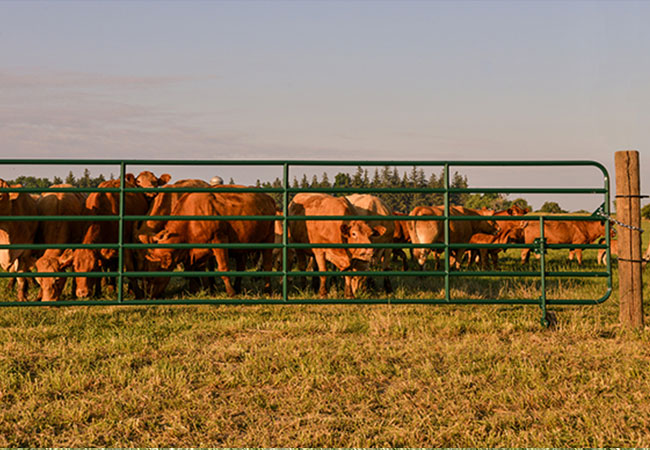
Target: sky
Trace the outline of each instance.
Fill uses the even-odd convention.
[[[530,1],[391,1],[0,1],[0,158],[218,159],[432,160],[597,160],[607,167],[613,180],[615,150],[638,149],[641,155],[641,188],[647,192],[650,117],[650,2]],[[473,186],[602,186],[602,175],[591,169],[528,171],[459,169]],[[279,169],[219,167],[172,169],[174,178],[220,176],[246,184],[280,175]],[[71,166],[43,167],[1,166],[0,177],[67,173]],[[567,208],[590,209],[597,200],[563,199]],[[97,167],[90,172],[107,174],[118,169]],[[534,205],[546,199],[530,197]],[[71,168],[80,175],[83,167]]]

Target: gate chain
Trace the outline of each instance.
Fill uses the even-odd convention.
[[[619,221],[604,213],[604,203],[591,215],[594,215],[605,219],[618,225],[629,229],[634,231],[638,231],[642,233],[645,231],[642,228],[629,225]]]

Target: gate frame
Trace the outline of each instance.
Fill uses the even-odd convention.
[[[0,301],[0,306],[70,306],[93,305],[210,304],[506,304],[538,304],[542,311],[542,324],[549,326],[547,306],[555,305],[600,304],[610,297],[612,289],[612,272],[610,248],[610,222],[605,220],[605,243],[577,245],[563,244],[546,244],[544,240],[544,223],[550,220],[595,221],[603,217],[566,215],[557,217],[539,215],[515,216],[500,216],[498,220],[539,220],[541,236],[539,247],[529,244],[455,244],[449,242],[449,220],[485,220],[482,216],[449,216],[451,193],[560,194],[604,194],[604,214],[610,215],[610,184],[608,171],[600,162],[585,160],[555,161],[359,161],[301,160],[162,160],[0,159],[0,165],[120,165],[120,188],[0,188],[0,192],[40,193],[45,192],[116,192],[120,193],[119,216],[93,216],[93,220],[119,220],[119,242],[115,244],[48,244],[0,245],[0,249],[15,248],[35,249],[56,248],[117,248],[119,262],[117,300],[65,300],[52,303],[32,301],[28,302],[14,302]],[[283,216],[154,216],[161,220],[283,220],[282,244],[128,244],[123,242],[124,221],[151,220],[151,216],[124,216],[124,194],[131,192],[162,192],[160,188],[125,188],[124,183],[127,166],[277,166],[282,168],[283,188],[221,188],[220,192],[252,192],[281,193],[283,197]],[[400,272],[358,271],[353,272],[339,271],[313,272],[289,271],[287,265],[287,252],[289,248],[354,248],[355,244],[333,244],[327,245],[293,244],[288,241],[288,220],[404,220],[404,216],[288,216],[288,195],[296,192],[357,193],[442,193],[444,198],[444,215],[411,217],[407,220],[443,220],[445,224],[444,244],[357,244],[357,248],[420,248],[445,249],[445,271]],[[283,256],[282,271],[259,272],[217,271],[209,272],[215,276],[263,276],[282,277],[282,299],[191,299],[123,300],[124,276],[178,276],[171,272],[128,272],[123,269],[123,253],[126,248],[151,248],[157,246],[171,248],[281,248]],[[293,300],[288,298],[288,276],[342,276],[348,275],[367,276],[445,276],[445,299],[313,299]],[[443,167],[443,188],[292,188],[288,185],[291,166],[344,166]],[[450,188],[449,169],[451,167],[594,167],[602,171],[604,184],[602,188]],[[539,271],[450,271],[450,249],[460,248],[539,248],[541,257]],[[540,277],[540,294],[539,299],[455,299],[450,297],[450,278],[467,276],[523,277]],[[545,250],[561,248],[606,249],[606,272],[550,272],[546,271]],[[547,299],[546,277],[577,277],[607,277],[607,291],[600,299]],[[76,273],[70,272],[40,273],[28,272],[20,275],[25,278],[46,277],[105,277],[105,272]],[[1,220],[87,220],[88,216],[8,216]],[[165,188],[165,192],[212,192],[215,188]],[[205,276],[207,272],[183,272],[183,276]],[[15,273],[0,273],[0,277],[16,277]]]

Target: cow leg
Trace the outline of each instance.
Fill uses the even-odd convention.
[[[273,249],[266,249],[262,251],[262,267],[264,271],[272,271],[274,262],[273,257]],[[271,276],[265,276],[264,279],[264,290],[268,295],[272,294]]]
[[[322,272],[327,270],[325,252],[321,250],[320,251],[315,249],[314,254],[318,270]],[[328,295],[326,284],[327,280],[327,276],[320,276],[319,279],[320,279],[319,294],[320,298],[327,299]],[[347,291],[348,283],[347,279],[350,277],[346,277],[346,289]],[[351,288],[350,291],[351,294]]]
[[[19,276],[16,280],[17,291],[18,297],[18,301],[27,301],[28,299],[27,295],[29,284],[28,286],[28,281],[24,278]]]
[[[344,276],[345,286],[344,290],[345,296],[346,298],[350,299],[354,298],[353,291],[351,285],[352,281],[352,277],[348,276]]]
[[[213,249],[213,253],[217,262],[218,271],[223,272],[228,272],[228,255],[226,249],[220,249]],[[235,290],[231,284],[230,277],[224,275],[221,277],[224,283],[226,289],[227,295],[232,296],[236,294]]]
[[[13,291],[15,287],[16,282],[16,278],[14,277],[11,278],[10,277],[7,285],[7,290]]]
[[[246,267],[246,254],[239,252],[234,252],[234,256],[236,267],[236,271],[245,271]],[[234,288],[236,293],[241,293],[242,277],[237,275],[235,278]]]
[[[306,271],[307,260],[307,256],[305,252],[301,250],[296,250],[296,259],[298,270],[302,272]],[[306,289],[306,277],[302,276],[298,278],[298,284],[299,288],[303,290]]]
[[[582,249],[574,249],[575,255],[578,265],[582,265]]]
[[[76,293],[76,277],[71,277],[71,297],[72,299],[76,299],[77,298]]]
[[[531,249],[529,249],[525,248],[527,249],[522,249],[521,256],[521,264],[523,265],[529,262],[530,254]]]

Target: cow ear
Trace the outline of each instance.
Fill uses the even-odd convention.
[[[141,243],[146,244],[150,244],[154,242],[154,236],[150,234],[146,233],[142,233],[137,236],[137,238]]]
[[[66,249],[61,255],[58,260],[61,269],[63,269],[68,267],[72,265],[74,255],[74,251],[71,249]]]
[[[341,224],[340,229],[341,233],[343,237],[348,238],[350,234],[350,226],[347,224]]]
[[[15,200],[19,197],[20,193],[21,192],[13,192],[9,193],[9,199],[11,200]],[[21,184],[14,184],[9,187],[13,188],[23,188],[23,185]]]
[[[134,175],[131,173],[127,173],[125,176],[125,181],[134,184],[136,184],[136,180]]]
[[[154,235],[149,237],[150,242],[148,243],[157,243],[164,239],[166,237],[167,231],[165,230],[163,230]]]
[[[385,226],[381,225],[378,225],[373,227],[372,226],[373,232],[371,236],[374,237],[382,236],[386,231],[387,230]]]
[[[162,174],[158,179],[158,185],[161,186],[167,184],[171,179],[171,175],[166,173],[164,174]]]

